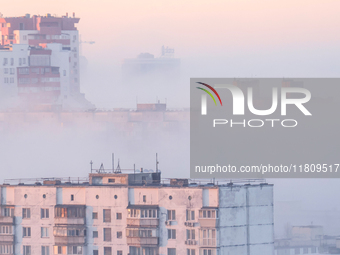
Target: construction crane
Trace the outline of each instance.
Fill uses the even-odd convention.
[[[82,54],[82,44],[87,43],[85,44],[90,44],[91,45],[95,43],[95,41],[83,41],[81,38],[81,34],[80,37],[79,46],[80,50],[79,48],[80,54],[81,56]]]

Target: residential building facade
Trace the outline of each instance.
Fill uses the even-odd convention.
[[[58,17],[48,14],[44,16],[31,15],[27,14],[24,17],[18,17],[0,18],[0,58],[8,59],[8,63],[2,62],[2,66],[13,65],[11,61],[17,58],[14,47],[17,45],[28,48],[28,53],[26,52],[27,65],[34,66],[34,71],[39,66],[52,66],[54,70],[54,74],[57,74],[57,67],[59,76],[43,77],[43,82],[47,81],[56,83],[59,78],[63,77],[63,85],[49,84],[53,89],[44,92],[46,98],[51,105],[61,104],[64,109],[89,109],[95,107],[88,102],[80,92],[79,61],[79,33],[75,25],[79,22],[79,18],[75,18],[75,14],[70,18],[67,13],[66,16]],[[34,87],[37,89],[37,85],[32,85],[32,81],[25,80],[21,77],[25,85],[20,85],[19,81],[13,82],[13,86],[17,89],[22,97],[22,91],[33,91],[26,87]],[[25,64],[22,61],[20,65],[19,58],[16,63],[17,67]],[[2,95],[9,97],[14,93],[15,89],[10,93]],[[37,52],[36,49],[46,48],[49,50]],[[33,77],[33,84],[38,83],[35,77]],[[36,94],[30,96],[33,98],[40,98]],[[5,76],[3,83],[8,83]],[[40,89],[47,86],[38,86]],[[53,98],[58,94],[58,99]],[[61,77],[59,71],[63,72]]]
[[[50,179],[37,180],[32,183],[7,184],[1,185],[0,248],[0,254],[48,255],[53,254],[122,255],[154,255],[158,254],[169,255],[221,255],[242,254],[253,255],[274,254],[273,213],[273,186],[262,182],[250,184],[246,182],[237,184],[194,183],[186,179],[172,179],[168,182],[161,181],[161,172],[115,173],[96,172],[89,175],[89,180],[72,182],[71,180]]]

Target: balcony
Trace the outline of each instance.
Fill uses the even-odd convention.
[[[84,245],[85,243],[85,237],[83,236],[55,236],[54,238],[56,246],[57,245],[69,245],[67,244],[74,245]]]
[[[127,218],[127,226],[132,226],[149,227],[158,227],[159,223],[159,219],[149,219],[131,218]]]
[[[56,218],[54,219],[54,223],[57,225],[85,225],[85,218],[70,218],[63,217],[59,218]]]
[[[151,247],[158,246],[158,237],[127,237],[127,244],[131,246],[149,246]]]
[[[214,218],[199,218],[198,221],[200,225],[200,227],[211,228],[216,228],[218,225],[218,219]]]
[[[210,247],[216,246],[216,240],[214,239],[200,239],[200,247],[205,247],[203,246]]]
[[[6,243],[13,243],[14,241],[14,235],[0,235],[0,242],[1,244]]]
[[[14,224],[14,217],[6,216],[0,216],[0,224]]]

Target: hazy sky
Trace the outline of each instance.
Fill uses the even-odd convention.
[[[81,88],[88,98],[99,107],[134,107],[137,93],[124,87],[120,79],[121,61],[127,57],[134,57],[143,51],[159,56],[162,44],[176,49],[174,54],[182,60],[182,76],[177,88],[185,89],[181,95],[173,94],[166,90],[155,91],[154,94],[139,94],[140,101],[152,101],[156,98],[166,98],[171,107],[179,107],[188,106],[188,82],[190,77],[247,77],[251,76],[274,77],[292,76],[299,77],[322,76],[322,77],[337,76],[340,68],[340,35],[339,31],[340,17],[338,13],[340,2],[336,0],[256,0],[199,0],[191,1],[135,0],[119,1],[97,0],[29,0],[13,0],[2,5],[1,12],[6,16],[18,16],[27,13],[44,15],[48,12],[59,16],[74,12],[82,19],[78,25],[83,40],[92,40],[97,42],[93,45],[83,44],[83,53],[88,61],[88,68],[81,82]],[[122,99],[121,94],[131,95]]]
[[[4,16],[21,16],[27,13],[44,15],[50,13],[59,16],[74,12],[81,18],[78,28],[83,40],[97,42],[92,45],[84,44],[82,50],[88,61],[86,72],[82,71],[81,82],[81,89],[91,101],[99,107],[135,107],[136,96],[139,102],[154,102],[157,98],[166,99],[170,107],[189,107],[189,77],[198,77],[339,77],[340,69],[340,35],[339,31],[340,17],[340,0],[191,0],[186,1],[152,0],[126,0],[122,1],[102,0],[0,0],[1,12]],[[188,146],[184,148],[186,157],[177,157],[175,140],[167,147],[147,150],[136,141],[136,154],[130,155],[130,147],[123,143],[114,143],[115,139],[108,139],[105,135],[88,135],[86,131],[73,133],[65,131],[59,136],[52,135],[36,130],[1,135],[0,147],[3,154],[2,166],[8,171],[7,178],[18,176],[34,177],[53,172],[63,174],[71,172],[75,175],[87,176],[90,159],[110,165],[110,153],[114,151],[121,154],[122,162],[139,162],[145,167],[152,167],[156,150],[161,153],[162,170],[174,165],[165,176],[182,175],[189,174],[188,163]],[[121,82],[121,59],[134,57],[142,52],[149,52],[159,57],[162,44],[175,49],[175,56],[181,58],[181,81],[169,88],[159,84],[159,89],[150,90],[147,84],[140,84],[140,90],[127,87]],[[339,180],[272,180],[276,185],[275,194],[276,200],[302,200],[313,208],[340,208],[340,204],[334,202],[335,194],[340,192]],[[143,151],[149,158],[142,157],[137,151]],[[152,148],[153,142],[146,146]]]

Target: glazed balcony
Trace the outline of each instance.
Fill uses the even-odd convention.
[[[58,245],[84,245],[85,243],[85,237],[83,236],[54,236],[55,244]]]
[[[131,246],[151,246],[153,247],[158,246],[158,237],[127,237],[127,244]]]
[[[157,228],[159,224],[159,219],[155,219],[149,218],[151,219],[145,218],[147,219],[139,218],[127,218],[127,226],[131,226],[146,227],[153,227]]]

